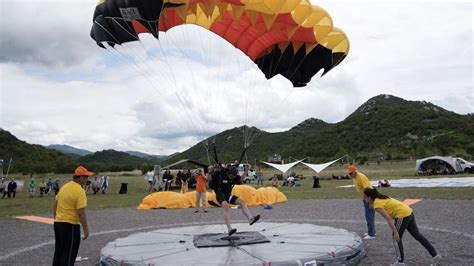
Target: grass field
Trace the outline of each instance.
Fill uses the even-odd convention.
[[[137,171],[130,173],[100,173],[99,175],[107,174],[111,177],[110,186],[106,194],[88,195],[88,209],[97,209],[131,207],[136,207],[147,194],[147,183],[142,174]],[[331,199],[358,198],[354,188],[337,188],[340,186],[353,184],[351,180],[324,180],[333,174],[344,175],[346,166],[336,165],[326,169],[320,175],[321,179],[321,189],[312,189],[312,177],[315,173],[303,166],[294,168],[294,172],[303,177],[300,187],[278,187],[290,199]],[[4,219],[19,215],[30,215],[51,213],[54,200],[54,196],[39,197],[38,192],[34,198],[28,198],[27,187],[17,194],[16,198],[0,200],[0,219]],[[468,188],[383,188],[383,193],[393,197],[404,198],[450,199],[472,200],[474,196],[474,187]],[[375,164],[360,167],[359,170],[364,173],[372,180],[386,179],[427,178],[414,175],[414,161],[406,161],[402,162],[386,162],[379,165]],[[271,169],[261,169],[265,177],[264,185],[271,185],[267,179],[277,172]],[[71,176],[48,174],[43,177],[60,178],[62,184],[70,180]],[[117,194],[122,182],[128,183],[128,194]],[[23,180],[27,183],[27,176],[13,175],[16,180]],[[468,175],[457,175],[452,177],[462,177]],[[37,183],[39,176],[35,176]],[[437,178],[442,176],[431,177]]]

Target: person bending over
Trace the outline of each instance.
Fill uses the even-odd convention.
[[[404,252],[402,240],[403,233],[407,230],[416,240],[422,244],[432,257],[432,265],[436,265],[441,258],[429,241],[419,232],[412,209],[407,205],[395,199],[389,197],[378,192],[378,190],[374,188],[366,188],[364,191],[366,201],[381,215],[384,217],[392,231],[393,239],[397,242],[396,249],[398,258],[394,265],[404,265]]]

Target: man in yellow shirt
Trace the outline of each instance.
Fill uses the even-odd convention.
[[[368,233],[364,234],[364,239],[375,239],[376,232],[375,229],[375,211],[369,207],[369,203],[364,200],[365,199],[364,190],[368,188],[373,188],[367,176],[362,173],[357,171],[357,167],[354,165],[350,165],[347,170],[347,172],[350,176],[354,184],[356,189],[363,201],[365,212],[365,216],[368,229]]]
[[[87,180],[93,173],[89,172],[85,167],[80,166],[75,169],[73,180],[65,184],[60,190],[56,198],[54,206],[54,222],[55,244],[55,249],[53,261],[53,266],[59,266],[68,265],[73,266],[79,249],[80,241],[80,225],[82,225],[84,233],[83,241],[88,238],[89,234],[87,219],[85,209],[87,205],[87,199],[83,187]]]

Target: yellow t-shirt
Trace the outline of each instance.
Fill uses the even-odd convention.
[[[367,188],[372,188],[372,185],[369,180],[367,176],[362,173],[358,172],[357,173],[356,178],[353,178],[353,182],[355,186],[357,191],[363,200],[365,198],[364,191]]]
[[[380,199],[376,198],[374,201],[374,209],[381,208],[382,208],[387,212],[390,217],[394,219],[399,218],[404,218],[412,214],[413,210],[410,207],[403,203],[397,200],[392,198],[384,199]]]
[[[85,192],[81,185],[73,181],[72,181],[65,184],[60,190],[56,198],[57,202],[56,217],[55,222],[64,222],[74,224],[80,224],[78,217],[77,210],[83,208],[87,207],[87,200]]]

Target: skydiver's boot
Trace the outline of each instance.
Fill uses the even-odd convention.
[[[257,215],[255,216],[249,220],[249,225],[253,225],[255,223],[260,219],[260,215]]]
[[[229,237],[230,236],[237,232],[237,229],[233,228],[234,229],[230,229],[228,232]]]

